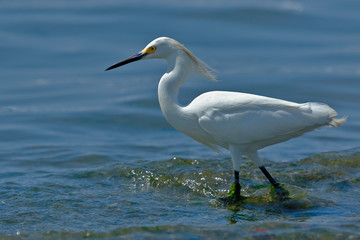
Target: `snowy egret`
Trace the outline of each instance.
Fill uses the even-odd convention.
[[[194,72],[204,76],[213,81],[217,81],[211,72],[211,68],[196,57],[186,48],[176,40],[166,37],[161,37],[152,41],[139,53],[112,65],[105,71],[142,59],[166,59],[168,63],[168,71],[161,77],[158,87],[158,96],[161,109],[166,119],[174,128],[217,152],[221,148],[229,149],[231,155],[235,179],[233,191],[233,196],[240,197],[240,188],[239,179],[240,163],[244,155],[251,159],[260,169],[269,181],[281,199],[286,199],[287,191],[283,189],[281,185],[277,183],[264,166],[258,155],[258,150],[270,145],[282,142],[301,135],[324,125],[337,127],[345,122],[346,118],[334,118],[338,114],[326,104],[311,102],[301,104],[278,99],[245,93],[222,91],[215,91],[207,92],[197,97],[188,106],[181,106],[178,102],[178,92],[190,73]]]

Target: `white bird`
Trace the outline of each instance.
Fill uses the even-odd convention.
[[[222,148],[228,149],[231,154],[235,179],[235,196],[240,197],[240,189],[239,178],[240,164],[244,155],[251,159],[262,171],[274,187],[281,199],[286,199],[287,192],[275,181],[263,165],[258,155],[258,150],[268,146],[288,140],[325,125],[337,127],[345,122],[347,118],[335,118],[338,114],[326,104],[311,102],[301,104],[283,100],[245,93],[224,91],[213,91],[202,94],[196,98],[188,106],[181,106],[178,102],[178,91],[187,79],[188,75],[194,72],[216,81],[209,67],[192,54],[188,49],[175,40],[167,37],[161,37],[152,41],[139,53],[115,64],[105,70],[109,70],[142,59],[166,59],[168,63],[168,71],[161,77],[158,87],[158,96],[161,109],[168,122],[177,130],[216,151]]]

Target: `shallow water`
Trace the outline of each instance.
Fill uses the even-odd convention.
[[[360,31],[359,2],[351,1],[346,4],[336,1],[258,1],[229,1],[225,4],[215,1],[183,1],[178,4],[165,1],[76,1],[17,1],[0,2],[0,77],[2,85],[0,89],[0,210],[0,239],[74,239],[86,237],[100,239],[139,238],[162,239],[228,239],[240,236],[245,239],[360,239],[360,173],[359,105],[360,99]],[[157,102],[157,82],[166,69],[166,63],[162,61],[150,61],[138,62],[110,72],[103,71],[113,63],[139,51],[152,39],[163,35],[172,37],[185,44],[196,55],[218,71],[218,84],[194,76],[180,91],[180,100],[184,105],[201,93],[210,90],[227,90],[247,92],[299,102],[314,101],[329,103],[342,116],[348,116],[348,121],[340,128],[323,128],[293,140],[264,149],[260,152],[269,171],[290,191],[292,200],[280,203],[270,197],[268,184],[258,169],[246,158],[243,163],[241,173],[242,194],[249,198],[242,204],[225,204],[218,200],[228,194],[232,180],[232,166],[228,154],[215,153],[174,130],[163,118]]]

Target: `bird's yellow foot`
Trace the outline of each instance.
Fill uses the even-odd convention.
[[[272,184],[270,188],[270,195],[271,195],[273,199],[275,199],[279,201],[283,201],[291,199],[289,197],[289,193],[283,186],[278,183],[274,183],[276,184]]]
[[[225,204],[229,204],[240,203],[246,198],[240,195],[241,188],[240,184],[235,182],[231,185],[231,189],[227,197],[225,197],[221,199]]]

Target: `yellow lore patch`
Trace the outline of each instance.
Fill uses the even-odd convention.
[[[156,51],[156,47],[154,46],[146,48],[141,51],[143,53],[152,54]]]

